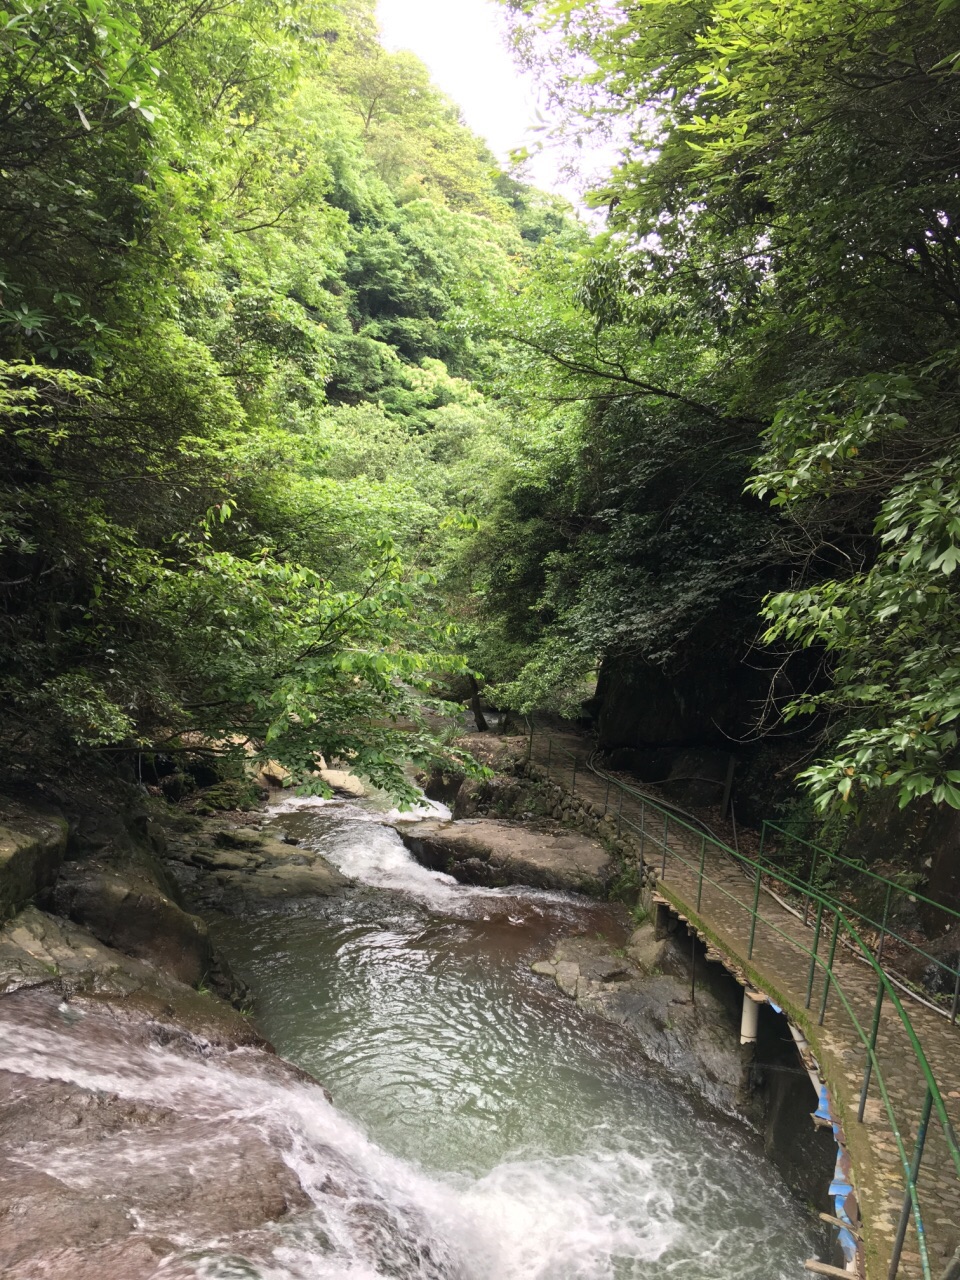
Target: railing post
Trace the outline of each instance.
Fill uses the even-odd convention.
[[[860,1097],[858,1113],[858,1121],[863,1122],[873,1064],[873,1054],[875,1053],[885,990],[883,978],[879,982],[869,1048]]]
[[[548,738],[548,750],[546,767],[547,779],[549,780],[551,776],[552,752],[552,738]]]
[[[768,824],[767,820],[762,820],[759,849],[757,860],[762,862],[763,856]]]
[[[810,1009],[821,931],[823,911],[823,902],[819,900],[815,926],[815,933],[808,978],[805,1008]]]
[[[761,868],[758,864],[756,875],[755,882],[748,955],[748,959],[752,959],[754,947],[758,914],[758,907],[761,885]]]
[[[666,866],[667,862],[668,844],[669,815],[667,813],[664,820],[663,848],[662,857],[662,873],[661,878],[665,880]]]
[[[810,872],[807,883],[809,887],[813,887],[813,883],[816,872],[819,853],[819,848],[814,845],[814,856]],[[805,895],[803,924],[808,925],[809,918],[810,894]]]
[[[893,887],[892,885],[888,885],[887,888],[881,926],[880,938],[877,953],[877,958],[878,964],[882,961],[886,932],[887,922]]]
[[[641,799],[640,806],[640,858],[642,863],[645,863],[645,827],[646,813],[645,804]],[[623,793],[621,790],[621,804]]]
[[[617,837],[621,837],[621,823],[624,793],[622,785],[619,790],[619,802],[617,812]]]
[[[703,883],[703,877],[705,861],[706,845],[706,835],[701,837],[701,852],[698,878],[697,909],[699,913],[701,904]]]
[[[958,1012],[958,1008],[960,1008],[960,969],[958,969],[955,985],[951,1011],[951,1023],[956,1023]]]
[[[609,777],[607,777],[606,782],[605,798],[604,802],[603,817],[607,815],[610,791],[611,781]]]
[[[928,1087],[918,1129],[911,1167],[908,1173],[907,1186],[888,1272],[888,1280],[896,1280],[912,1205],[912,1192],[915,1188],[923,1153],[932,1107],[933,1097],[931,1089]],[[918,1237],[921,1233],[921,1227],[918,1222]]]
[[[577,757],[574,753],[573,760],[571,790],[571,795],[575,797],[575,792],[577,772]]]
[[[829,955],[825,976],[824,986],[819,1017],[819,1026],[824,1023],[830,987],[833,980],[833,969],[841,917],[839,908],[834,911],[834,925],[832,933]]]

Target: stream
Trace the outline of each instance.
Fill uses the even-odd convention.
[[[471,888],[415,864],[392,826],[369,803],[291,802],[272,811],[271,831],[320,851],[352,880],[334,897],[291,900],[269,914],[218,919],[216,943],[254,994],[256,1022],[293,1067],[256,1046],[223,1048],[155,1017],[88,998],[72,1001],[43,986],[12,992],[0,1004],[0,1249],[3,1280],[369,1280],[800,1280],[816,1242],[810,1221],[745,1128],[702,1109],[662,1077],[618,1027],[593,1019],[528,968],[563,934],[590,932],[621,944],[631,923],[622,908],[558,893]]]
[[[473,1280],[599,1280],[632,1277],[696,1280],[799,1280],[814,1240],[808,1222],[754,1142],[739,1127],[703,1113],[655,1072],[619,1029],[589,1017],[528,968],[563,933],[595,931],[621,943],[629,923],[619,909],[562,894],[470,888],[415,864],[392,828],[364,808],[342,802],[292,803],[274,812],[272,826],[323,854],[357,884],[347,895],[308,912],[224,923],[216,942],[255,993],[257,1023],[282,1053],[325,1083],[351,1131],[350,1153],[391,1197],[410,1195],[454,1260],[454,1274]],[[421,1270],[389,1269],[373,1275],[420,1276]]]

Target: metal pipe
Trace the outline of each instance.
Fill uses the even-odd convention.
[[[805,1007],[809,1009],[811,1004],[814,979],[817,961],[823,912],[823,902],[819,900],[815,926],[815,933],[808,978]]]
[[[806,1070],[815,1093],[819,1097],[821,1092],[822,1082],[817,1072],[808,1065],[807,1059],[811,1054],[810,1047],[803,1033],[787,1018],[788,1026],[798,1051],[799,1056]]]
[[[858,1112],[858,1122],[863,1122],[868,1092],[873,1066],[873,1054],[876,1048],[882,1008],[885,991],[885,985],[882,977],[878,984],[878,991],[873,1020],[870,1043],[861,1091]]]
[[[571,795],[575,797],[576,780],[577,772],[577,758],[574,753],[573,760],[572,778],[571,787]]]
[[[888,1272],[888,1280],[896,1280],[911,1210],[920,1165],[922,1158],[932,1107],[933,1097],[932,1092],[928,1086],[918,1129],[913,1158],[908,1176],[907,1186]],[[917,1221],[918,1236],[922,1235],[922,1223]]]
[[[819,849],[815,847],[814,857],[807,883],[812,887],[816,872]],[[803,922],[805,926],[808,924],[809,916],[810,896],[808,893],[805,897]]]
[[[752,913],[748,955],[748,959],[752,959],[754,947],[758,914],[758,907],[761,884],[761,867],[757,867]]]
[[[548,751],[546,769],[548,781],[551,776],[552,750],[552,744],[553,746],[552,738],[548,738]]]
[[[617,833],[618,839],[621,835],[622,813],[624,793],[622,786],[619,793],[619,801],[617,813]]]
[[[604,802],[603,817],[607,815],[610,791],[611,781],[609,777],[607,777],[606,782],[605,798]]]
[[[695,987],[696,981],[696,947],[697,937],[695,931],[691,931],[691,1003],[694,1007],[696,1003]]]
[[[951,1012],[951,1023],[956,1023],[958,1012],[958,1008],[960,1008],[960,969],[958,969],[953,998]]]
[[[664,824],[662,863],[662,873],[661,878],[665,879],[668,845],[669,815],[665,815]]]
[[[706,847],[706,835],[701,837],[701,852],[699,868],[697,900],[697,910],[700,910],[701,905]]]
[[[833,980],[833,967],[840,925],[840,911],[836,909],[829,954],[826,970],[823,992],[819,1017],[819,1025],[823,1026],[831,983]]]
[[[886,929],[893,886],[888,884],[885,898],[885,902],[881,926],[880,937],[877,953],[877,962],[881,963],[882,959],[886,934]]]

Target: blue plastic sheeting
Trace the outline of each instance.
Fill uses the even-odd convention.
[[[829,1192],[834,1201],[836,1218],[850,1225],[851,1231],[844,1228],[840,1229],[838,1239],[845,1258],[849,1262],[855,1259],[857,1254],[857,1242],[852,1233],[853,1224],[847,1212],[846,1205],[848,1198],[854,1193],[849,1174],[849,1157],[839,1143],[840,1126],[833,1117],[828,1088],[824,1083],[820,1091],[818,1106],[815,1113],[816,1118],[830,1122],[837,1142],[837,1158],[833,1180],[830,1185]]]
[[[779,1014],[783,1014],[784,1010],[780,1007],[768,997],[768,1002],[770,1006],[775,1012]]]
[[[817,1119],[821,1119],[834,1124],[831,1110],[828,1089],[826,1085],[822,1083],[821,1087],[818,1107],[814,1114]],[[834,1125],[835,1133],[837,1127]]]

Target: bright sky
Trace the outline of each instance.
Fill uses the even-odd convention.
[[[526,145],[532,149],[537,135],[528,132],[536,122],[537,97],[535,85],[519,71],[506,44],[504,10],[493,0],[378,0],[378,16],[385,45],[392,50],[410,49],[427,65],[436,84],[461,106],[467,125],[486,139],[497,156],[505,161],[511,149]],[[558,178],[558,159],[548,151],[534,159],[529,172],[532,183],[571,196],[571,190]]]

